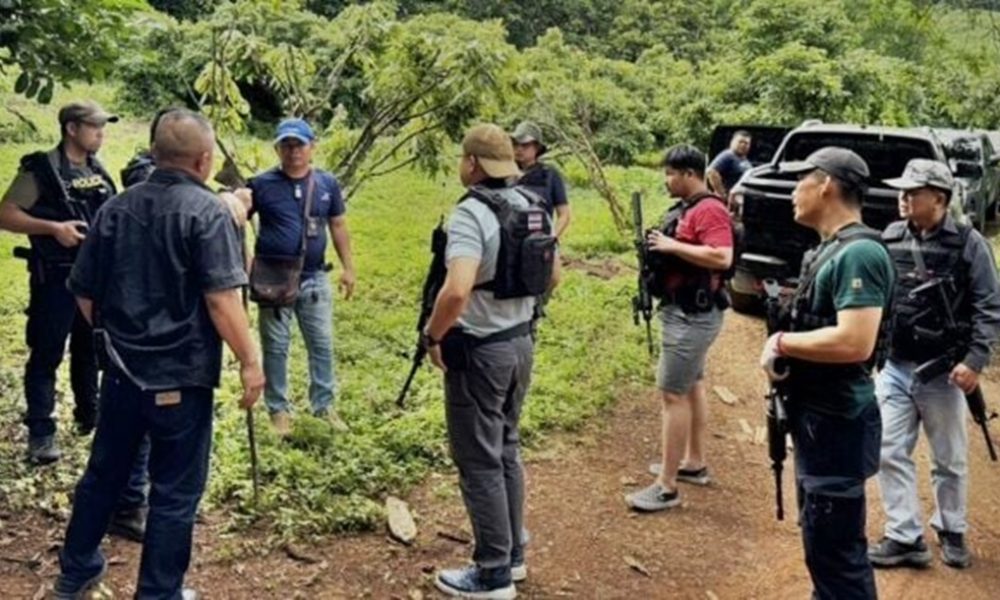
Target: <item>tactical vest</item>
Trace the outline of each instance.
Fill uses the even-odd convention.
[[[39,197],[37,202],[26,212],[36,218],[54,221],[80,220],[90,225],[98,208],[116,192],[112,178],[94,156],[88,155],[87,164],[94,176],[71,179],[68,160],[61,146],[54,152],[37,152],[21,157],[21,168],[34,176],[37,185]],[[45,264],[68,265],[74,262],[78,248],[64,248],[53,236],[32,234],[29,238],[34,256]]]
[[[889,225],[883,233],[882,238],[889,250],[898,273],[894,302],[894,321],[891,342],[891,356],[898,360],[922,362],[941,356],[943,349],[939,341],[922,339],[916,332],[916,327],[939,331],[944,328],[945,323],[939,307],[929,306],[923,298],[910,298],[910,292],[928,280],[939,277],[951,278],[951,282],[945,288],[949,303],[953,306],[955,319],[958,324],[971,323],[972,312],[971,299],[964,292],[969,286],[969,266],[963,258],[963,252],[971,231],[971,226],[956,224],[957,234],[941,228],[932,244],[921,244],[913,235],[907,236],[908,226],[906,221],[899,221]],[[919,253],[922,269],[915,253]]]
[[[553,175],[553,169],[547,165],[541,163],[537,163],[533,167],[526,169],[517,183],[518,187],[526,188],[543,199],[547,210],[551,213],[554,209],[552,202],[552,198],[548,197],[551,191],[551,179]]]
[[[695,265],[674,255],[655,252],[649,252],[650,267],[654,274],[651,293],[669,303],[678,305],[686,313],[706,312],[716,307],[723,311],[731,304],[723,282],[730,273],[737,261],[735,244],[737,232],[730,221],[734,245],[734,254],[730,269],[723,271],[716,271]],[[675,203],[665,214],[661,230],[664,235],[676,239],[679,223],[686,213],[706,198],[713,198],[724,203],[722,199],[710,191],[695,196],[688,200]],[[673,291],[667,290],[664,282],[670,274],[677,274],[683,277],[685,283]],[[718,275],[720,283],[717,289],[713,289],[713,281]]]
[[[870,240],[882,244],[881,237],[877,231],[860,224],[853,224],[843,228],[835,234],[832,241],[825,246],[811,250],[804,257],[798,285],[789,305],[789,311],[780,330],[796,332],[808,331],[837,325],[836,315],[820,315],[815,312],[815,285],[817,277],[823,266],[843,252],[852,243],[859,240]],[[796,382],[812,382],[833,379],[849,379],[860,378],[870,374],[873,368],[882,366],[887,356],[888,342],[890,335],[892,307],[891,303],[883,312],[875,348],[872,354],[866,361],[855,363],[818,363],[797,359],[789,359],[792,386]]]

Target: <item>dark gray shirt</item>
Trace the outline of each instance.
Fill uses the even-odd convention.
[[[972,331],[968,353],[962,362],[978,373],[989,363],[993,347],[1000,336],[1000,284],[998,280],[996,264],[989,244],[978,231],[971,229],[962,252],[962,264],[969,265],[968,279],[969,287],[967,291],[972,309]],[[950,215],[946,215],[941,226],[922,237],[918,237],[921,249],[938,243],[942,230],[957,235],[958,229]],[[907,225],[903,239],[904,243],[911,243],[915,236],[914,227]]]
[[[141,388],[156,392],[188,387],[215,387],[219,383],[223,345],[210,317],[203,294],[242,286],[247,283],[238,231],[229,213],[207,187],[180,171],[156,169],[148,179],[110,200],[99,210],[73,268],[68,284],[74,295],[93,300],[99,317],[98,326],[104,328],[121,363],[119,367]]]

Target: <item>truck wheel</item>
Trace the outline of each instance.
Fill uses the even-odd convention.
[[[752,315],[758,315],[763,313],[764,304],[761,298],[755,294],[746,294],[734,291],[727,283],[732,304],[732,308],[738,313]]]

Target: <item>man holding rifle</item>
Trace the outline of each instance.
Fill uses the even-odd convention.
[[[889,360],[877,379],[877,392],[884,428],[879,479],[886,519],[883,539],[869,549],[869,558],[875,566],[927,566],[932,556],[924,542],[913,452],[921,423],[931,448],[935,510],[930,523],[937,532],[945,565],[960,569],[970,566],[972,558],[965,542],[968,465],[968,437],[965,420],[966,393],[976,399],[980,371],[989,363],[993,345],[1000,334],[1000,286],[989,244],[972,226],[956,224],[948,213],[954,182],[946,164],[934,160],[911,159],[902,176],[885,182],[899,191],[906,219],[892,224],[882,233],[900,276],[895,295],[895,317]]]
[[[157,167],[146,182],[133,186],[99,211],[68,280],[84,317],[94,325],[105,368],[100,398],[101,412],[87,468],[75,491],[73,511],[60,555],[61,574],[54,588],[55,599],[81,598],[107,573],[107,562],[98,549],[117,500],[128,479],[145,435],[151,441],[149,509],[136,593],[139,598],[196,598],[195,593],[182,587],[189,562],[195,513],[207,480],[212,434],[214,388],[220,383],[223,340],[240,361],[241,407],[250,408],[262,392],[265,380],[240,297],[240,288],[247,283],[236,226],[226,210],[204,183],[212,169],[215,142],[212,127],[204,117],[183,109],[164,115],[156,130],[154,149]]]
[[[873,367],[880,361],[894,282],[893,265],[876,232],[861,224],[861,204],[869,174],[867,164],[857,154],[845,148],[825,147],[811,154],[805,161],[781,164],[781,171],[799,176],[792,198],[795,221],[818,232],[822,242],[804,257],[799,282],[778,331],[769,337],[761,354],[761,365],[771,381],[781,381],[781,392],[787,399],[787,424],[795,446],[796,481],[805,558],[814,586],[814,600],[875,599],[875,578],[866,554],[865,525],[866,513],[865,480],[876,473],[881,430],[872,377]]]
[[[527,577],[524,549],[523,520],[525,489],[519,446],[519,417],[530,383],[534,349],[530,335],[532,312],[537,297],[554,286],[559,276],[552,225],[539,196],[511,184],[519,174],[510,137],[497,125],[485,124],[472,127],[463,138],[459,174],[466,191],[449,219],[445,256],[447,272],[421,339],[432,363],[444,372],[447,428],[452,456],[458,469],[460,486],[475,537],[474,566],[438,572],[436,587],[450,596],[504,600],[516,597],[515,583]]]
[[[30,353],[25,370],[24,381],[27,410],[24,421],[28,428],[28,460],[37,465],[52,463],[62,456],[55,438],[56,427],[54,419],[56,372],[62,361],[68,337],[70,348],[70,378],[75,404],[74,417],[78,434],[85,435],[94,429],[97,416],[97,369],[91,329],[79,313],[72,295],[66,288],[66,280],[95,211],[116,192],[111,178],[95,156],[103,144],[105,125],[119,120],[92,102],[75,102],[62,107],[58,114],[61,136],[60,145],[48,152],[38,152],[23,156],[19,172],[0,203],[0,229],[29,235],[31,251],[14,254],[28,260],[30,287],[26,340]]]

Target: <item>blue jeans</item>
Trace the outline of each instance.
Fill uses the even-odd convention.
[[[925,384],[918,383],[913,377],[914,363],[889,360],[877,378],[876,390],[885,429],[881,449],[881,465],[878,480],[886,516],[885,535],[898,542],[913,543],[923,534],[915,464],[912,455],[922,425],[931,449],[931,475],[935,504],[931,525],[935,530],[962,533],[967,531],[966,509],[968,474],[968,434],[966,422],[966,401],[963,392],[948,380],[947,373]]]
[[[333,295],[327,275],[323,272],[301,282],[299,294],[294,306],[282,308],[260,308],[259,325],[263,355],[263,367],[266,379],[264,394],[265,403],[270,413],[291,411],[287,391],[287,359],[289,352],[292,316],[297,320],[308,353],[309,387],[309,398],[313,412],[328,410],[332,406],[336,388],[336,381],[333,351]]]
[[[109,370],[102,381],[101,412],[87,468],[76,489],[73,512],[60,556],[62,578],[73,586],[80,585],[100,572],[105,562],[99,547],[119,497],[129,478],[144,438],[150,441],[149,472],[151,483],[148,514],[136,595],[139,599],[178,600],[190,559],[193,528],[197,506],[205,487],[210,455],[213,411],[213,390],[205,388],[185,388],[166,405],[158,405],[158,394],[141,390],[121,374]]]
[[[865,536],[866,513],[865,480],[877,472],[881,433],[881,424],[878,406],[872,401],[855,419],[825,415],[794,404],[789,406],[789,422],[794,443],[797,490],[806,563],[814,585],[814,598],[821,600],[872,599],[877,597],[874,574],[867,556],[867,542]]]

